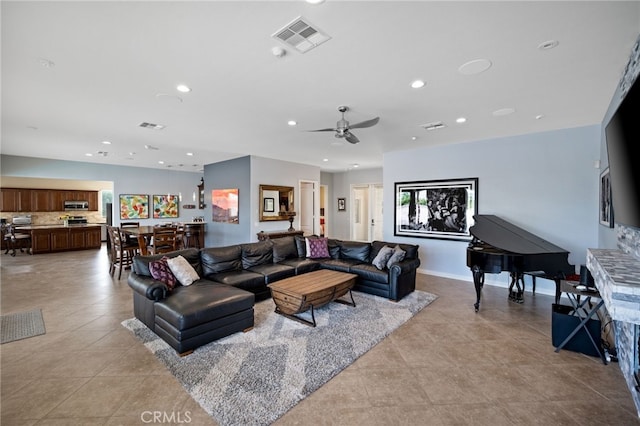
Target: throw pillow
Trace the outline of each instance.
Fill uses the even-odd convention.
[[[386,267],[388,262],[390,258],[394,252],[394,248],[387,246],[383,246],[380,250],[376,256],[373,260],[372,263],[377,269],[382,270]]]
[[[405,257],[406,253],[405,251],[401,249],[399,245],[396,245],[393,253],[389,259],[387,263],[387,267],[389,268],[395,263],[401,262]]]
[[[167,286],[168,290],[171,291],[175,288],[176,284],[176,278],[171,271],[168,265],[166,256],[158,260],[149,262],[149,270],[153,278],[163,283]]]
[[[178,281],[184,286],[188,286],[200,278],[195,270],[187,260],[183,256],[179,255],[179,256],[166,260],[171,271],[175,276]]]
[[[314,238],[312,239],[307,239],[309,246],[307,253],[307,258],[326,258],[330,257],[328,249],[328,238]]]

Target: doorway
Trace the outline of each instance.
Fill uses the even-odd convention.
[[[319,225],[319,219],[316,213],[316,207],[319,204],[317,198],[320,198],[316,192],[317,182],[313,181],[300,181],[299,184],[300,202],[299,207],[299,216],[300,230],[302,230],[305,235],[315,235],[318,233]]]
[[[351,239],[358,241],[371,241],[383,239],[383,184],[366,184],[364,185],[352,185],[351,194],[351,204],[353,207],[351,210]]]

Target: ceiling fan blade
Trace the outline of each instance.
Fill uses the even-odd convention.
[[[350,128],[365,128],[370,127],[376,125],[379,121],[379,117],[376,117],[376,118],[351,125],[350,124]]]
[[[336,131],[336,129],[332,128],[327,128],[323,129],[309,130],[307,131],[309,132],[317,132],[332,131]]]
[[[353,133],[349,132],[345,132],[345,139],[349,142],[353,144],[356,144],[360,142],[359,140]]]

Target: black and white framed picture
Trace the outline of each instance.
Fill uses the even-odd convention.
[[[426,181],[400,182],[395,184],[395,193],[396,201],[394,217],[394,235],[412,237],[446,239],[468,241],[472,238],[469,229],[474,224],[473,217],[478,212],[478,178],[439,180]]]
[[[338,211],[346,211],[346,199],[344,198],[338,198],[337,201],[337,205]]]
[[[275,199],[270,197],[265,197],[264,200],[263,212],[274,212],[275,210],[275,202],[274,204]]]
[[[612,196],[611,191],[609,167],[602,171],[600,175],[599,208],[599,220],[600,224],[611,228],[614,228]]]

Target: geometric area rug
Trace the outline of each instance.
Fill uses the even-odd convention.
[[[0,342],[2,344],[35,336],[45,334],[46,332],[41,309],[33,309],[35,310],[4,315],[0,317]]]
[[[122,325],[134,333],[144,344],[168,369],[201,407],[221,425],[269,425],[352,363],[438,297],[432,294],[416,290],[397,302],[392,302],[385,298],[353,291],[356,307],[331,302],[315,311],[316,327],[307,326],[274,313],[275,305],[271,299],[258,302],[254,307],[254,328],[247,333],[239,332],[196,349],[191,355],[181,357],[166,343],[135,318],[123,321]]]

